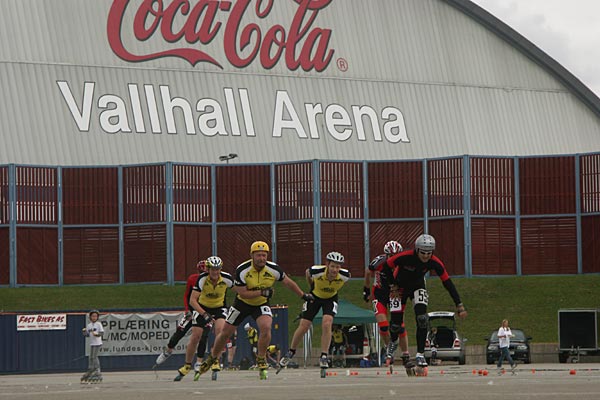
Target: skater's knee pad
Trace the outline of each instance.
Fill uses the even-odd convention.
[[[405,326],[406,325],[402,324],[398,332],[398,336],[400,337],[404,337],[407,336],[407,332],[406,331]]]
[[[429,318],[427,314],[421,314],[416,317],[417,323],[417,327],[426,329],[428,325],[428,320]]]
[[[385,320],[384,321],[378,322],[379,330],[381,335],[389,335],[389,321]]]
[[[403,331],[403,324],[400,324],[392,322],[390,325],[390,332],[394,333],[395,334],[399,334],[402,329]]]

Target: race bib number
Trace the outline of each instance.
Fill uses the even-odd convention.
[[[270,307],[266,305],[264,305],[260,307],[261,313],[263,315],[268,315],[272,317],[272,312]]]
[[[417,289],[414,293],[414,297],[413,302],[416,306],[416,304],[421,304],[428,305],[428,293],[426,289]]]
[[[227,312],[226,322],[231,324],[233,325],[235,321],[240,314],[240,311],[231,306],[229,309],[228,314]]]
[[[402,311],[402,306],[401,299],[396,297],[390,297],[389,304],[390,313],[391,312],[398,312]]]

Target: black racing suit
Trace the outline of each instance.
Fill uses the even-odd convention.
[[[427,334],[427,316],[428,294],[426,288],[425,277],[428,272],[434,271],[442,281],[443,285],[450,295],[457,306],[461,303],[459,294],[441,260],[434,255],[427,262],[423,263],[419,258],[415,250],[406,250],[387,259],[387,265],[394,270],[392,283],[398,286],[402,293],[402,301],[405,305],[408,298],[412,300],[415,312],[417,323],[416,337],[417,341],[417,353],[423,353]],[[391,329],[398,329],[402,325],[404,313],[391,313]]]

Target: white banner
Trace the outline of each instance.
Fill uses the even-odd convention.
[[[169,340],[176,330],[178,320],[183,316],[183,312],[162,312],[156,313],[114,314],[101,314],[100,321],[104,327],[103,344],[100,351],[100,356],[139,355],[154,355],[159,353],[167,344]],[[189,332],[175,347],[174,354],[180,354],[184,353],[188,341]],[[89,338],[86,338],[86,355],[89,355]]]
[[[29,315],[17,315],[17,331],[42,330],[65,330],[67,327],[67,318],[66,314],[33,314]]]

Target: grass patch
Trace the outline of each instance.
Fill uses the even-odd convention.
[[[485,336],[499,327],[503,318],[509,319],[511,327],[522,329],[538,343],[556,343],[558,339],[558,310],[562,308],[600,308],[600,275],[582,275],[578,276],[544,276],[477,278],[453,278],[469,313],[468,318],[458,324],[459,331],[468,338],[470,344],[483,344]],[[130,309],[181,309],[183,302],[184,284],[172,286],[151,284],[147,285],[124,285],[0,288],[0,311],[8,312],[23,311],[85,311],[96,308],[103,310]],[[428,282],[430,297],[429,311],[454,310],[453,302],[438,278],[431,278]],[[276,290],[271,304],[285,304],[289,306],[290,338],[296,326],[292,321],[299,313],[302,301],[280,284],[276,284]],[[341,291],[340,296],[363,308],[370,309],[370,305],[362,301],[362,279],[353,279]],[[415,323],[412,308],[408,306],[405,317],[411,343],[414,344]],[[297,278],[299,285],[306,291],[306,281],[302,278]],[[315,329],[314,338],[318,341],[320,337],[320,329]],[[233,297],[230,293],[228,300],[230,305]]]

